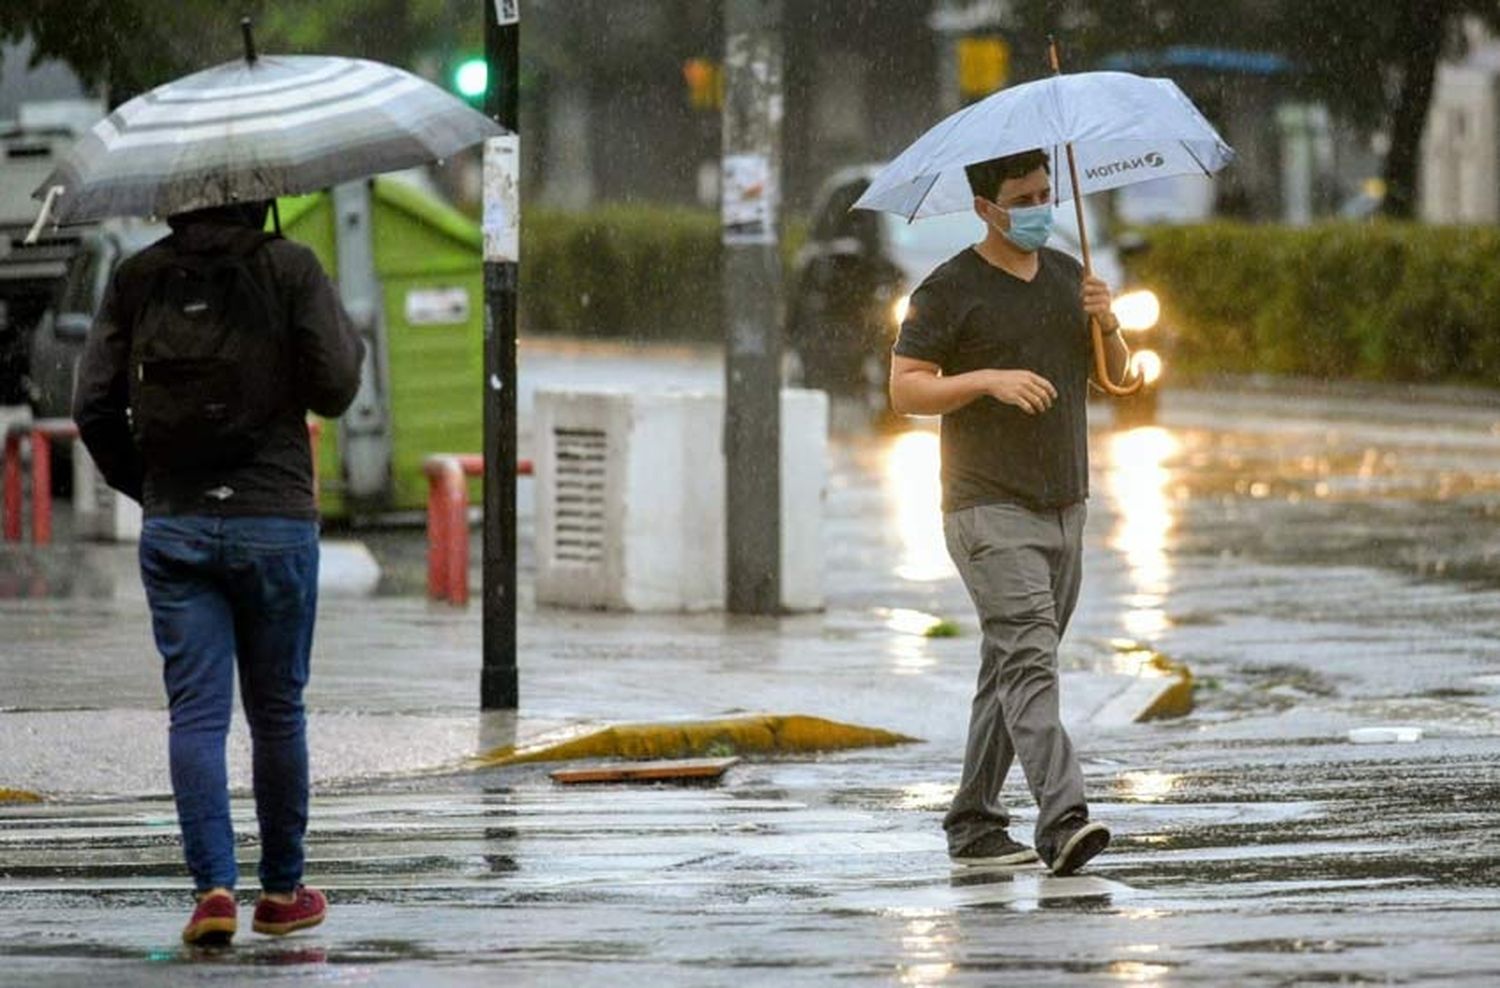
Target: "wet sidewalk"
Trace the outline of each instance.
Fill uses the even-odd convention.
[[[739,619],[723,615],[633,615],[523,607],[519,620],[521,709],[515,714],[479,713],[480,615],[409,597],[334,598],[321,606],[308,699],[315,784],[350,785],[391,775],[447,770],[502,746],[534,744],[566,728],[623,723],[661,723],[758,713],[807,715],[904,734],[944,752],[960,751],[979,638],[971,620],[957,638],[928,638],[922,633],[935,617],[910,609],[841,610],[777,619]],[[92,547],[89,565],[118,575],[112,596],[0,601],[0,619],[14,632],[0,657],[0,674],[7,686],[0,726],[0,788],[28,790],[59,799],[153,795],[167,792],[164,700],[144,602],[133,583],[129,548]],[[1064,676],[1065,717],[1076,732],[1125,727],[1174,681],[1140,664],[1140,656],[1095,642],[1069,645]],[[248,739],[241,716],[236,715],[231,745],[231,785],[248,789]]]

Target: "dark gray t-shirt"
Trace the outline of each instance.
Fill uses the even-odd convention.
[[[945,377],[985,368],[1030,370],[1053,383],[1059,397],[1047,411],[1036,416],[986,396],[942,418],[943,510],[951,512],[986,503],[1014,502],[1038,509],[1060,508],[1084,500],[1088,494],[1086,403],[1092,345],[1081,300],[1082,266],[1069,255],[1044,247],[1039,253],[1039,270],[1028,283],[988,263],[972,247],[949,259],[932,272],[915,291],[893,352],[899,355],[937,364]]]

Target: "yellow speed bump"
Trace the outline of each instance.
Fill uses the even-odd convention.
[[[36,793],[24,790],[0,787],[0,804],[9,803],[38,803],[43,801],[43,797]]]
[[[735,755],[749,753],[800,753],[895,745],[919,740],[901,734],[802,715],[757,715],[712,720],[621,724],[600,728],[587,728],[544,738],[529,744],[503,746],[480,755],[474,760],[477,765],[489,766],[616,757],[636,760]]]

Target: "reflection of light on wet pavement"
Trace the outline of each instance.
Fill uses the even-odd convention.
[[[899,637],[888,639],[885,652],[891,657],[892,671],[899,675],[911,675],[923,673],[937,664],[928,641],[929,632],[942,621],[937,616],[918,610],[903,608],[882,610],[886,617],[885,627],[899,633]]]
[[[1146,770],[1123,773],[1119,778],[1123,798],[1131,801],[1148,803],[1161,801],[1173,791],[1181,778],[1180,774]]]
[[[1117,522],[1108,544],[1124,555],[1132,588],[1126,599],[1125,628],[1131,635],[1148,639],[1164,631],[1167,624],[1162,604],[1171,588],[1172,568],[1166,551],[1167,540],[1175,521],[1173,503],[1167,490],[1168,472],[1162,464],[1179,449],[1179,442],[1170,432],[1157,426],[1116,433],[1109,440],[1106,486],[1116,508]]]
[[[1159,983],[1159,979],[1171,973],[1173,968],[1160,964],[1154,964],[1135,961],[1117,961],[1110,964],[1109,973],[1118,980],[1129,984],[1154,985]]]
[[[957,789],[956,783],[916,783],[901,788],[894,804],[896,808],[904,810],[918,810],[933,811],[946,810],[952,801]]]
[[[926,636],[934,626],[940,623],[941,619],[934,615],[918,610],[903,608],[896,608],[885,611],[887,628],[897,632],[919,636]]]
[[[930,985],[942,983],[953,972],[953,964],[946,959],[951,956],[952,937],[946,930],[948,925],[929,918],[912,918],[907,921],[901,944],[905,956],[909,961],[901,965],[900,983],[911,985]]]
[[[889,519],[900,545],[901,555],[895,573],[903,579],[920,582],[936,581],[955,576],[955,571],[947,554],[942,527],[940,461],[940,442],[937,432],[914,430],[896,436],[885,453],[882,484],[890,512]]]
[[[1165,910],[1149,907],[1133,907],[1123,909],[1119,912],[1120,916],[1128,920],[1150,921],[1160,919],[1168,915]]]
[[[923,964],[905,966],[901,967],[900,983],[906,985],[930,985],[942,983],[953,972],[953,965],[949,963]]]
[[[898,675],[918,675],[936,666],[937,662],[925,638],[906,636],[891,638],[886,645],[886,651],[891,660],[891,671]]]

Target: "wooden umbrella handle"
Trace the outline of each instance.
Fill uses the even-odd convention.
[[[1145,374],[1137,367],[1134,375],[1123,384],[1116,384],[1111,380],[1107,363],[1103,330],[1100,319],[1094,315],[1090,315],[1089,319],[1095,368],[1094,377],[1095,384],[1106,393],[1118,397],[1126,397],[1138,393],[1145,384]]]

